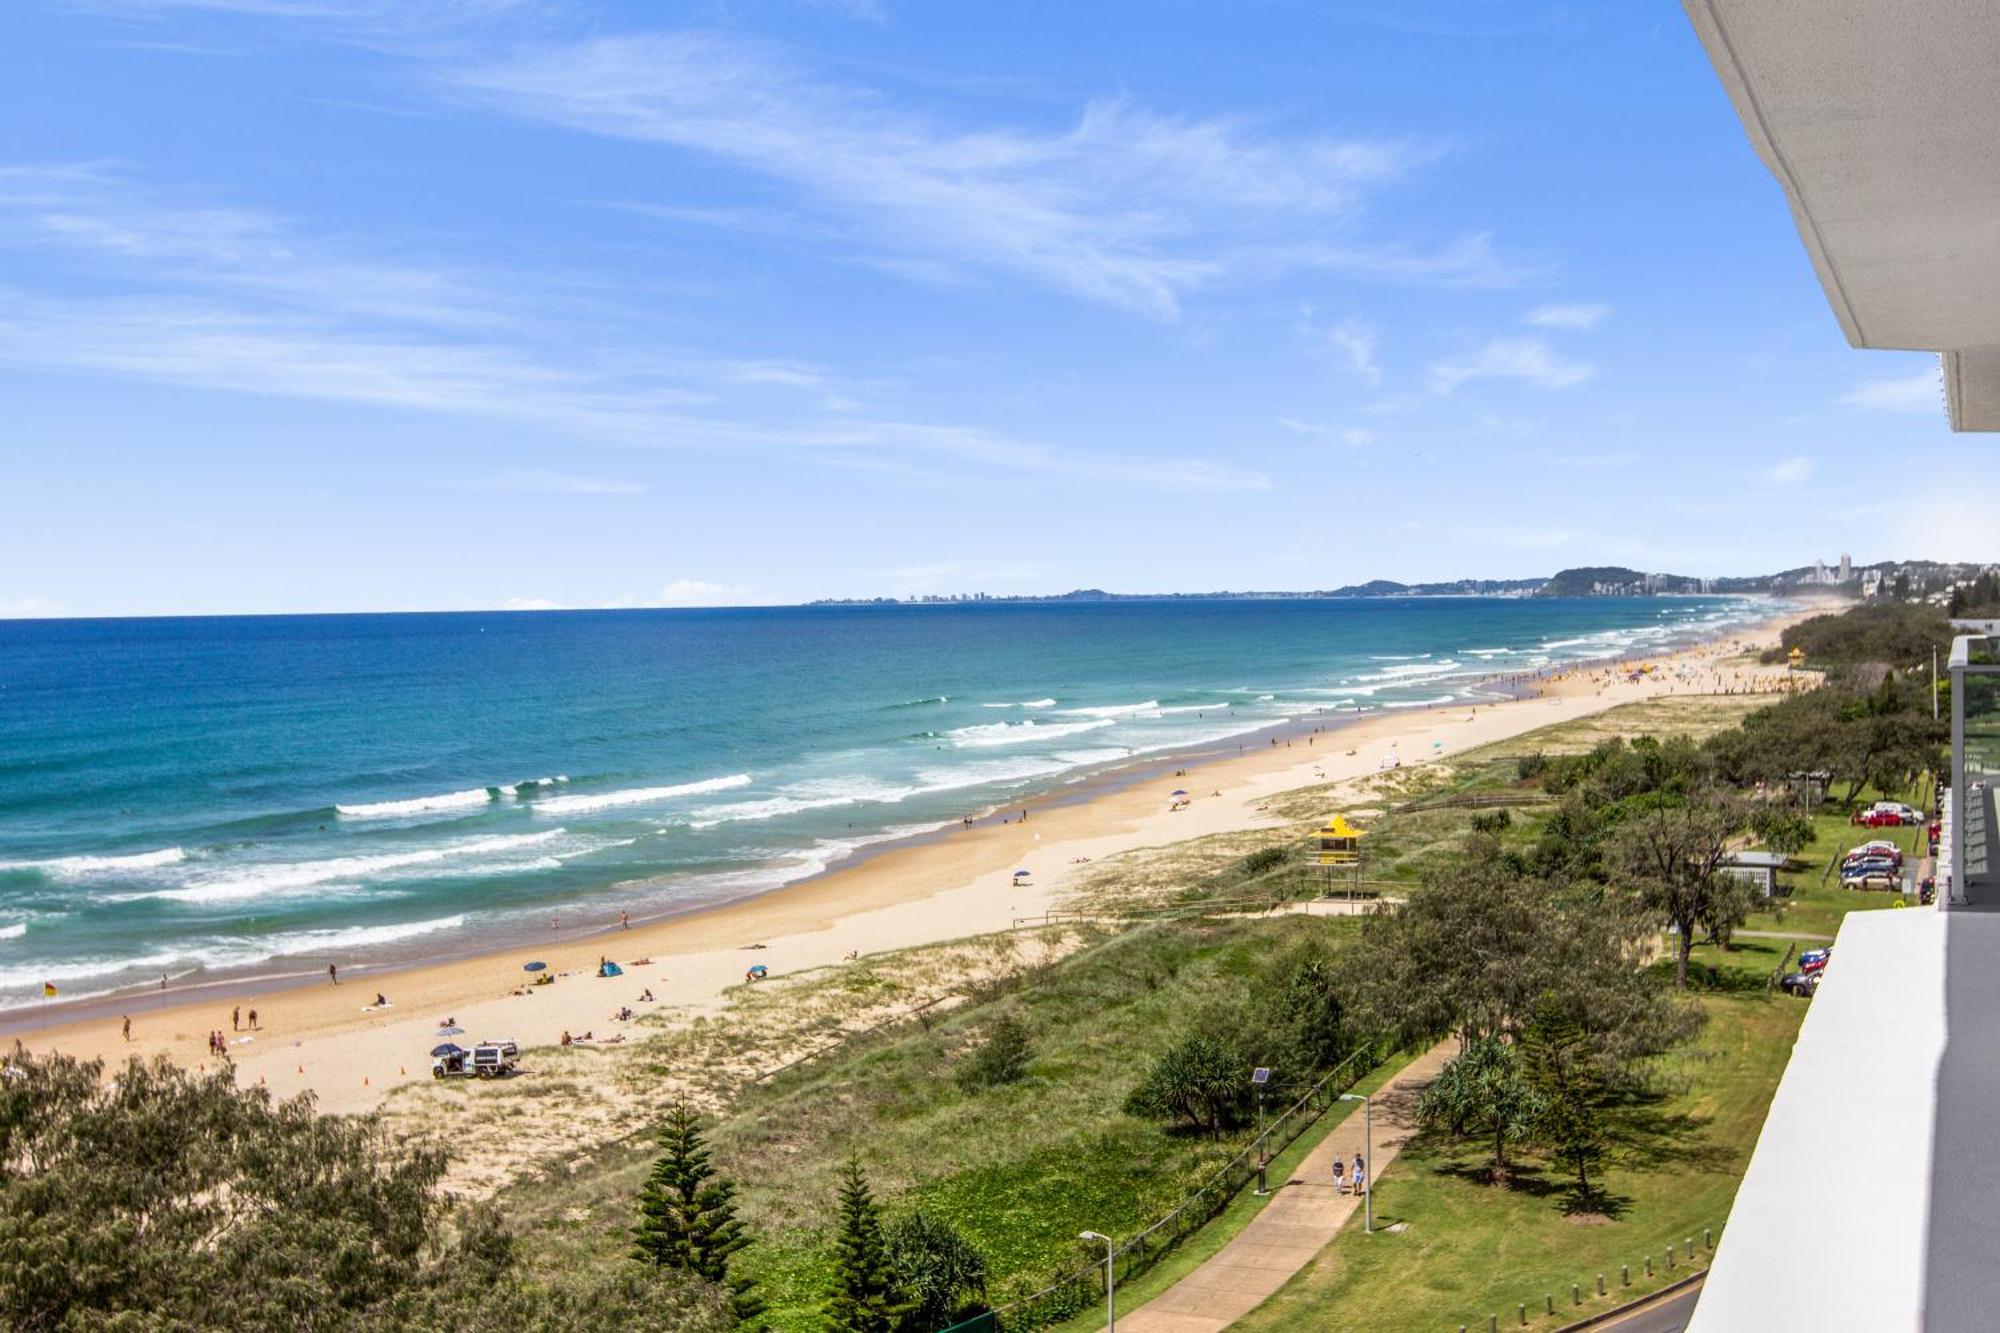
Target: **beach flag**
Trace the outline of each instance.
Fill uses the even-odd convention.
[[[54,998],[57,994],[57,988],[55,984],[51,982],[45,981],[43,987],[43,992],[44,998]]]

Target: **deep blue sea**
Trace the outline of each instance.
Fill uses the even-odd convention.
[[[557,914],[581,925],[760,891],[819,871],[872,842],[930,828],[1151,755],[1227,745],[1280,724],[1477,698],[1485,678],[1660,648],[1763,617],[1767,604],[1741,599],[1209,601],[0,622],[0,1007],[30,1002],[52,981],[66,998],[232,969],[279,973],[371,958],[460,951]]]

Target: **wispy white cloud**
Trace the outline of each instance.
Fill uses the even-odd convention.
[[[778,182],[898,263],[920,271],[1019,275],[1082,298],[1171,320],[1192,291],[1303,267],[1410,281],[1497,283],[1511,277],[1480,235],[1429,251],[1352,236],[1367,194],[1437,157],[1436,147],[1407,141],[1285,136],[1242,118],[1190,119],[1153,113],[1121,99],[1092,102],[1067,125],[1034,131],[1011,127],[950,128],[875,89],[821,78],[785,51],[741,38],[693,31],[603,38],[541,49],[511,60],[439,69],[438,77],[459,95],[519,116],[588,132],[705,154]]]
[[[1480,379],[1514,379],[1540,388],[1559,389],[1582,383],[1595,373],[1591,365],[1562,359],[1543,339],[1528,337],[1493,338],[1466,357],[1438,361],[1431,366],[1431,386],[1436,393],[1449,394],[1468,381]]]
[[[1361,427],[1338,427],[1332,424],[1287,417],[1279,419],[1278,424],[1292,433],[1317,438],[1337,439],[1348,446],[1359,447],[1378,443],[1381,437],[1378,431]]]
[[[1809,479],[1814,472],[1815,462],[1807,455],[1796,455],[1785,459],[1765,469],[1764,475],[1767,480],[1777,484],[1796,485]]]
[[[749,604],[757,600],[754,590],[744,587],[687,578],[671,580],[661,588],[653,600],[652,605],[664,607],[707,607]]]
[[[1367,428],[1351,427],[1341,430],[1340,437],[1343,442],[1352,447],[1364,447],[1380,442],[1381,437],[1378,432]]]
[[[1301,311],[1300,334],[1310,344],[1323,348],[1337,357],[1358,377],[1372,387],[1380,386],[1383,378],[1383,371],[1378,358],[1379,332],[1370,322],[1357,316],[1350,316],[1329,327],[1319,326],[1314,309],[1307,307]]]
[[[1940,372],[1935,368],[1927,368],[1912,375],[1894,379],[1863,382],[1841,396],[1838,401],[1843,405],[1876,411],[1904,413],[1941,413],[1944,409],[1944,396]]]
[[[1002,467],[1150,489],[1211,492],[1268,490],[1262,473],[1200,459],[1118,457],[1008,436],[971,425],[910,420],[869,403],[869,387],[798,359],[695,355],[655,341],[644,322],[611,305],[565,320],[562,300],[536,301],[532,314],[495,292],[524,285],[410,263],[387,263],[304,238],[275,219],[235,211],[154,209],[85,172],[0,172],[0,242],[68,257],[74,270],[95,276],[116,265],[120,296],[0,288],[0,361],[203,389],[504,420],[630,447],[802,453],[834,460],[887,455],[912,465]]]
[[[1588,331],[1610,313],[1610,306],[1593,303],[1557,303],[1538,306],[1528,312],[1524,320],[1532,326],[1567,330]]]
[[[0,597],[0,619],[31,619],[56,617],[64,614],[62,605],[52,600],[31,596],[8,598]]]
[[[548,598],[515,596],[505,599],[500,609],[511,611],[553,611],[566,609],[562,604]]]

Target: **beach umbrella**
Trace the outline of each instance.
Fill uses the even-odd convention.
[[[547,966],[545,962],[537,960],[529,962],[523,965],[523,970],[529,972],[536,972],[544,970]]]
[[[452,1025],[446,1025],[439,1028],[435,1035],[442,1037],[460,1035],[466,1030],[460,1026]]]
[[[1018,869],[1014,872],[1014,878],[1030,877],[1031,873],[1028,869],[1024,868]]]
[[[465,1054],[464,1049],[452,1043],[446,1042],[433,1048],[430,1053],[433,1058],[441,1058],[458,1054]]]
[[[1185,789],[1176,789],[1170,794],[1177,797],[1181,796],[1185,796],[1189,794]]]

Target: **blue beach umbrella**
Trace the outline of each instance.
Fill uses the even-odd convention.
[[[430,1053],[433,1058],[441,1058],[453,1055],[465,1054],[464,1049],[452,1043],[447,1042],[434,1047]]]
[[[440,1027],[435,1034],[441,1037],[455,1036],[461,1034],[465,1031],[461,1026],[453,1025],[446,1025]]]
[[[529,962],[523,965],[523,970],[529,972],[536,972],[544,970],[547,966],[545,962],[537,960]]]

